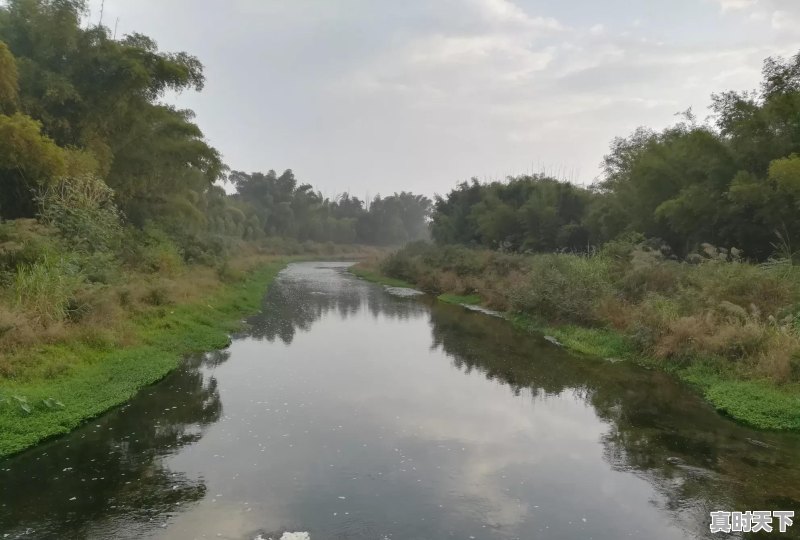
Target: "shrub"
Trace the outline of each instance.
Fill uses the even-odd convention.
[[[798,284],[796,279],[789,279],[772,270],[752,265],[736,263],[714,263],[692,268],[697,286],[711,303],[717,304],[723,300],[748,308],[754,305],[761,314],[773,314],[796,301],[798,296]]]
[[[47,324],[65,319],[75,291],[82,280],[82,276],[78,275],[72,266],[63,260],[54,260],[45,256],[41,261],[28,265],[19,266],[15,275],[13,287],[17,306],[29,312],[43,324]]]
[[[132,267],[150,273],[156,273],[169,276],[177,275],[184,268],[184,263],[182,255],[173,241],[163,231],[151,224],[147,224],[143,230],[130,228],[125,231],[126,236],[125,247],[123,254],[126,263]]]
[[[640,302],[650,293],[657,293],[667,295],[674,293],[681,284],[683,276],[683,268],[680,264],[658,258],[652,252],[632,251],[631,256],[631,261],[623,265],[614,265],[617,277],[613,285],[620,297],[630,302]]]
[[[58,245],[57,232],[54,228],[44,225],[33,219],[20,219],[0,223],[0,270],[8,272],[16,272],[17,267],[36,263],[45,257],[57,257],[60,250]]]
[[[120,266],[118,258],[112,253],[106,252],[96,252],[81,256],[76,259],[76,263],[80,266],[82,272],[85,276],[87,281],[91,283],[110,284],[116,282],[120,276]]]
[[[384,274],[410,282],[431,293],[463,295],[479,293],[484,305],[504,311],[513,310],[533,317],[547,324],[577,324],[603,326],[617,330],[632,349],[644,356],[660,359],[676,365],[710,361],[725,369],[782,382],[796,380],[800,377],[800,280],[797,274],[717,258],[694,265],[675,261],[661,241],[643,241],[639,235],[608,244],[597,256],[558,254],[515,255],[450,246],[435,246],[422,242],[411,244],[383,259],[381,269]]]
[[[219,265],[216,270],[218,278],[225,283],[230,283],[239,281],[243,279],[246,274],[242,271],[232,267],[227,260]]]
[[[57,228],[63,237],[74,250],[90,252],[112,250],[117,248],[121,239],[121,215],[114,203],[114,191],[97,177],[90,174],[77,177],[68,177],[59,179],[51,183],[38,197],[39,215],[42,222]]]
[[[739,360],[756,355],[763,349],[768,337],[766,328],[752,321],[740,322],[727,322],[716,319],[711,313],[682,317],[668,323],[665,331],[653,345],[653,352],[656,357],[684,360],[707,357],[720,357],[729,360]]]
[[[145,294],[142,299],[143,302],[153,306],[162,306],[171,303],[170,295],[168,290],[165,286],[157,285],[150,288]]]
[[[184,261],[191,264],[201,264],[209,266],[213,266],[228,257],[228,243],[223,236],[211,234],[190,234],[180,236],[177,240]]]
[[[415,282],[420,277],[417,272],[412,256],[403,251],[399,251],[391,254],[384,259],[380,266],[381,271],[388,276],[408,281]]]
[[[800,380],[800,341],[796,335],[780,332],[775,332],[770,336],[768,344],[757,358],[755,368],[757,373],[778,383],[788,382],[794,380]]]
[[[611,295],[610,266],[604,257],[585,257],[574,255],[558,254],[560,255],[543,255],[531,258],[529,281],[510,292],[512,307],[516,310],[556,322],[600,323],[596,311],[596,307],[602,299]]]

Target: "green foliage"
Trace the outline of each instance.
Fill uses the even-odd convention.
[[[57,258],[60,253],[60,249],[55,232],[50,228],[33,219],[24,219],[0,223],[0,271],[7,273],[14,273],[18,267],[33,264],[46,257]]]
[[[530,259],[530,280],[510,292],[512,307],[521,312],[534,313],[548,321],[560,323],[572,322],[583,323],[596,323],[599,319],[595,312],[597,304],[611,293],[611,267],[606,260],[600,257],[580,257],[572,255],[544,255]]]
[[[62,178],[51,183],[38,198],[40,219],[45,223],[57,228],[65,239],[73,249],[84,252],[109,251],[119,247],[122,231],[120,214],[114,203],[113,192],[103,181],[94,176],[88,175],[79,177]]]
[[[769,180],[775,183],[778,191],[800,204],[800,155],[793,154],[787,158],[778,159],[770,163],[768,174]]]
[[[776,230],[786,239],[800,238],[800,131],[797,127],[800,116],[800,53],[791,59],[769,58],[764,63],[762,91],[751,93],[728,92],[713,96],[714,125],[699,124],[690,109],[681,122],[660,132],[639,128],[628,137],[615,138],[604,161],[601,181],[588,190],[541,175],[508,178],[505,182],[461,183],[445,197],[437,197],[431,219],[432,238],[441,245],[458,244],[515,252],[588,252],[624,234],[637,233],[664,241],[678,258],[690,255],[704,243],[740,249],[750,259],[764,261],[772,256]]]
[[[398,245],[423,239],[428,237],[427,220],[431,207],[431,201],[426,197],[406,192],[402,192],[382,198],[378,195],[370,202],[368,210],[357,217],[356,230],[356,238],[359,242],[376,245]]]
[[[614,361],[618,361],[632,358],[636,352],[629,338],[615,331],[607,328],[589,327],[570,325],[547,326],[538,318],[523,314],[516,314],[511,320],[515,326],[530,331],[534,331],[555,337],[565,348],[584,354]]]
[[[166,233],[153,223],[149,223],[142,229],[129,229],[125,231],[126,237],[123,243],[123,259],[128,266],[149,273],[156,273],[171,276],[178,274],[184,267],[183,257],[175,243]]]
[[[381,272],[388,276],[407,282],[416,280],[417,274],[417,268],[412,258],[406,256],[401,252],[395,252],[387,256],[381,263],[380,268]]]
[[[795,394],[777,389],[761,382],[725,380],[716,380],[710,384],[705,384],[704,395],[718,410],[734,418],[740,419],[751,425],[762,429],[779,430],[800,430],[800,397]]]
[[[377,195],[366,208],[363,201],[346,193],[333,200],[325,198],[306,184],[299,185],[292,171],[287,170],[279,176],[276,172],[246,174],[238,171],[231,172],[229,180],[235,184],[237,191],[234,201],[240,205],[229,213],[231,220],[245,228],[245,235],[252,236],[257,228],[262,235],[296,238],[301,241],[310,240],[319,242],[350,243],[356,242],[374,245],[395,245],[427,237],[427,217],[430,211],[430,200],[423,196],[404,192],[383,198]]]
[[[470,183],[462,183],[445,197],[437,197],[432,218],[431,229],[433,238],[440,243],[460,243],[468,245],[477,245],[507,251],[524,251],[585,250],[589,241],[589,233],[582,223],[592,194],[587,190],[543,176],[524,176],[483,185],[474,180]]]
[[[475,294],[467,295],[461,295],[451,294],[446,293],[438,296],[437,299],[443,302],[452,304],[461,305],[479,305],[482,301],[480,296]]]
[[[35,316],[45,325],[63,320],[67,317],[70,303],[82,277],[69,262],[62,260],[56,260],[46,257],[39,261],[31,264],[18,267],[14,280],[13,289],[17,305]]]
[[[291,171],[247,174],[233,171],[229,179],[237,188],[238,194],[229,197],[219,183],[228,171],[217,151],[206,142],[193,113],[163,104],[160,99],[166,91],[201,90],[204,84],[203,66],[196,58],[184,52],[164,53],[150,37],[136,33],[114,40],[103,26],[81,27],[81,19],[87,8],[84,0],[11,0],[0,7],[0,218],[35,217],[37,195],[46,221],[59,223],[66,238],[91,246],[102,226],[91,232],[87,227],[93,215],[107,222],[114,216],[87,211],[84,183],[74,189],[59,178],[101,178],[113,192],[114,202],[132,226],[142,228],[153,222],[173,240],[188,263],[216,264],[226,257],[232,239],[260,240],[267,236],[282,236],[302,241],[344,243],[395,244],[426,237],[430,200],[404,192],[365,203],[346,194],[329,201],[307,184],[299,184]],[[111,237],[99,239],[104,250],[113,241]],[[104,191],[98,182],[91,182],[95,194]],[[110,211],[111,204],[103,201],[102,209]],[[58,197],[63,204],[51,202]],[[71,222],[61,224],[64,216]]]
[[[18,100],[18,72],[15,60],[8,47],[4,42],[0,41],[0,113],[9,113],[16,109]]]
[[[81,18],[87,8],[83,0],[11,0],[0,7],[0,66],[0,112],[8,112],[12,100],[23,113],[0,118],[0,168],[0,211],[3,217],[33,217],[32,190],[48,189],[54,178],[99,174],[115,192],[115,201],[135,225],[158,219],[166,229],[182,229],[189,224],[197,229],[207,229],[208,200],[217,196],[213,186],[224,170],[219,154],[204,141],[202,133],[193,121],[193,114],[158,103],[164,92],[203,88],[204,79],[201,62],[186,53],[161,53],[154,40],[136,33],[115,41],[104,26],[81,27]]]
[[[433,282],[442,301],[462,301],[464,283],[449,276],[455,275],[466,280],[482,304],[507,312],[516,325],[548,335],[570,350],[614,361],[625,360],[664,370],[696,386],[715,407],[742,422],[764,429],[797,429],[800,412],[800,336],[797,323],[800,306],[800,273],[776,272],[773,267],[710,259],[696,266],[671,261],[654,242],[643,241],[640,235],[630,234],[606,245],[599,255],[553,254],[515,255],[420,243],[412,244],[384,259],[383,264],[356,267],[354,272],[376,282],[386,282],[385,271],[427,291]]]
[[[27,116],[15,112],[12,116],[0,115],[0,215],[4,218],[31,217],[35,212],[34,193],[48,184],[52,178],[65,175],[67,171],[67,151],[59,147],[50,139],[42,134],[39,123]]]
[[[110,349],[103,344],[74,342],[57,345],[49,345],[27,353],[40,374],[56,371],[60,374],[56,378],[39,375],[4,382],[3,395],[19,396],[27,411],[12,398],[0,403],[0,458],[18,452],[47,438],[66,433],[85,421],[133,397],[138,390],[159,380],[178,365],[180,358],[187,354],[218,349],[227,345],[230,333],[240,327],[242,316],[258,309],[265,288],[285,264],[277,261],[261,268],[199,303],[175,306],[169,310],[155,310],[136,319],[133,326],[139,343],[131,347]],[[57,368],[69,365],[66,373]]]
[[[406,281],[388,276],[379,272],[374,271],[366,267],[360,265],[356,265],[349,268],[349,271],[353,274],[368,281],[394,287],[414,288],[414,285]]]

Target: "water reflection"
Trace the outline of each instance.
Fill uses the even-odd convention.
[[[362,309],[367,309],[374,317],[383,316],[402,320],[414,315],[423,314],[426,309],[424,305],[408,300],[404,301],[385,293],[380,287],[361,288],[352,286],[352,281],[344,280],[341,273],[350,263],[316,263],[312,265],[293,265],[291,272],[284,272],[280,279],[280,286],[270,288],[265,296],[261,313],[248,320],[250,328],[242,335],[272,342],[278,339],[287,345],[291,344],[298,331],[309,331],[314,322],[334,311],[343,319],[354,316]],[[327,276],[323,273],[321,279],[320,272],[329,272]]]
[[[507,384],[515,394],[528,393],[534,400],[541,396],[571,394],[589,403],[608,427],[602,438],[605,459],[615,470],[635,473],[648,480],[664,498],[660,506],[696,536],[708,535],[708,512],[719,509],[754,509],[759,508],[800,510],[800,437],[753,431],[723,418],[699,398],[665,374],[627,365],[586,358],[555,350],[543,339],[522,337],[508,324],[455,308],[440,306],[430,312],[434,344],[452,357],[453,365],[467,373],[477,369],[488,379]],[[796,529],[790,533],[796,537],[800,532]],[[499,353],[486,355],[486,349]]]
[[[122,533],[134,536],[138,524],[147,524],[204,497],[207,489],[202,480],[164,466],[164,457],[200,440],[206,428],[221,418],[222,406],[215,378],[201,370],[220,365],[230,358],[226,350],[211,354],[187,359],[184,368],[173,373],[160,383],[145,390],[128,404],[92,422],[65,438],[51,442],[0,464],[0,530],[5,538],[81,538],[89,536],[112,538]],[[127,516],[122,530],[114,518],[121,515]]]
[[[186,366],[120,409],[70,435],[0,465],[0,531],[12,537],[120,538],[253,538],[290,530],[311,531],[313,540],[376,538],[589,538],[613,540],[626,537],[665,539],[708,537],[708,510],[795,509],[800,501],[800,439],[793,435],[758,433],[726,420],[665,374],[572,355],[536,337],[519,333],[504,321],[426,299],[399,299],[343,273],[344,264],[293,264],[265,296],[263,313],[251,319],[251,329],[236,338],[230,350],[188,360]],[[800,525],[783,537],[799,537]]]

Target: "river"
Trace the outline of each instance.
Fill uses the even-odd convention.
[[[572,354],[538,337],[519,332],[505,321],[423,297],[399,297],[350,275],[344,263],[296,263],[284,270],[265,296],[263,312],[223,351],[187,359],[181,368],[128,403],[68,435],[0,463],[0,538],[170,538],[279,539],[286,531],[307,533],[312,540],[355,539],[649,539],[722,538],[709,532],[710,510],[800,510],[800,436],[752,431],[719,415],[696,395],[664,373]],[[798,538],[799,523],[778,538]]]

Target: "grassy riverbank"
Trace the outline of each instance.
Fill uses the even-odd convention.
[[[16,375],[13,379],[7,378],[0,383],[0,457],[15,453],[50,437],[68,432],[86,420],[128,400],[140,389],[159,380],[176,367],[183,355],[222,348],[227,345],[230,333],[241,326],[242,317],[258,310],[265,289],[287,261],[280,258],[263,257],[233,262],[241,273],[227,282],[215,278],[204,268],[190,269],[173,280],[174,287],[197,287],[197,293],[188,298],[165,301],[165,305],[133,308],[129,315],[97,329],[94,335],[76,335],[55,343],[23,348],[3,359],[7,370],[12,365]]]
[[[414,284],[397,278],[391,277],[382,273],[376,263],[379,259],[372,258],[369,262],[363,262],[349,268],[349,271],[356,276],[368,281],[392,287],[400,287],[413,288]]]
[[[795,266],[778,264],[757,266],[710,256],[695,266],[668,260],[655,249],[636,243],[616,242],[592,257],[573,255],[513,255],[451,247],[415,244],[383,259],[373,259],[354,268],[354,273],[385,284],[387,278],[404,281],[451,303],[475,303],[509,313],[509,318],[519,327],[551,335],[569,349],[613,361],[626,360],[666,371],[695,386],[716,409],[742,422],[762,429],[800,430],[800,276]]]

